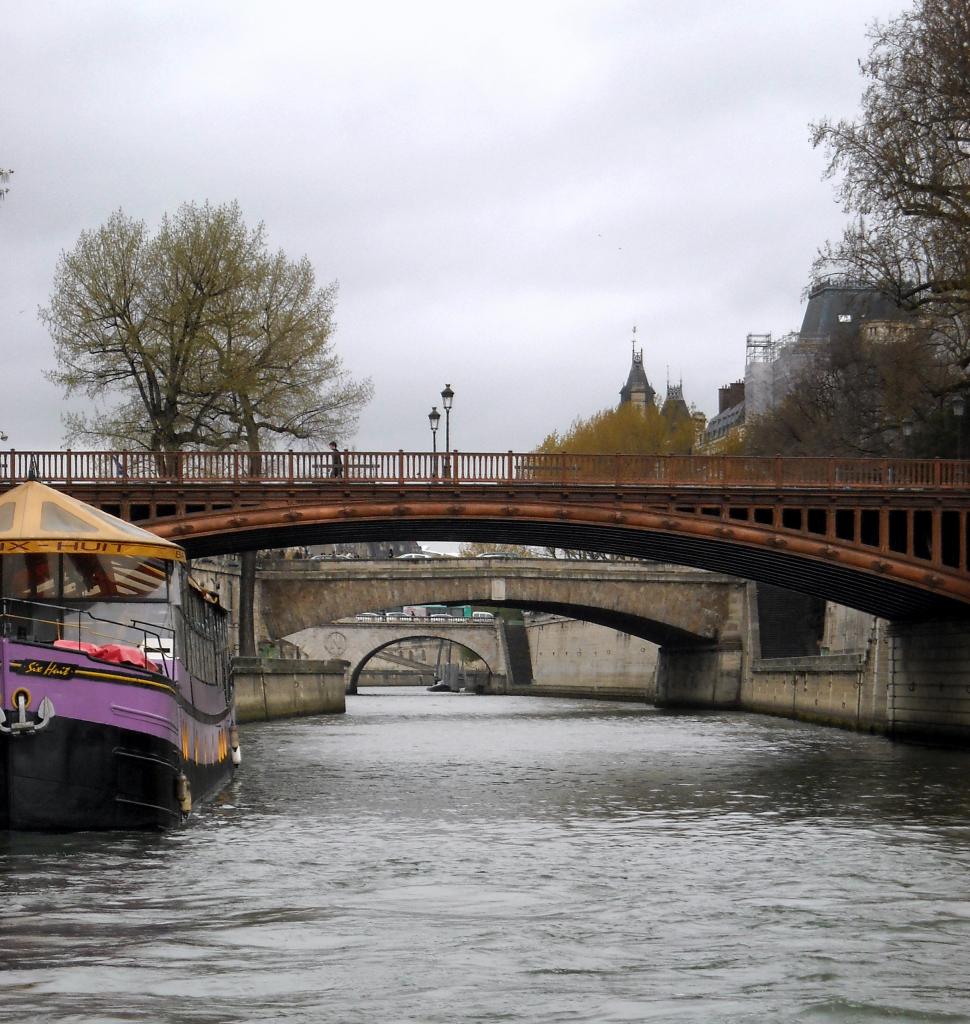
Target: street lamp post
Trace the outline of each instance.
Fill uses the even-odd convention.
[[[434,405],[428,415],[430,427],[432,434],[433,449],[432,470],[432,475],[437,477],[437,463],[438,465],[436,442],[436,435],[440,419],[440,414]]]
[[[445,414],[446,424],[445,447],[446,456],[445,471],[444,476],[451,476],[450,467],[451,452],[450,443],[450,412],[452,407],[454,392],[448,383],[441,392],[441,397]]]
[[[958,420],[958,458],[963,460],[963,420],[966,407],[966,401],[963,394],[954,394],[951,400],[951,406],[953,414]]]

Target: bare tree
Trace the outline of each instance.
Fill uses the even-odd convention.
[[[876,24],[870,32],[871,50],[860,66],[866,83],[858,120],[822,121],[813,126],[813,144],[825,147],[829,156],[828,175],[837,179],[844,210],[854,218],[839,241],[824,246],[813,267],[816,279],[835,277],[873,287],[918,314],[925,328],[940,335],[934,339],[935,355],[949,364],[952,372],[939,383],[945,393],[963,390],[970,382],[967,319],[970,314],[970,4],[965,0],[917,0],[913,7],[885,24]]]
[[[218,404],[218,423],[227,444],[242,443],[251,454],[250,472],[259,473],[259,453],[280,439],[319,443],[336,436],[345,436],[355,429],[358,412],[373,394],[370,380],[354,381],[345,370],[332,342],[335,284],[318,289],[310,261],[289,262],[282,252],[262,261],[246,285],[234,299],[242,310],[227,310],[222,355],[221,376],[228,384]],[[253,657],[256,651],[253,608],[256,576],[256,552],[244,552],[240,558],[240,654]]]
[[[749,454],[831,455],[858,457],[902,454],[906,444],[902,424],[913,417],[913,409],[933,406],[929,396],[939,389],[946,371],[937,358],[933,335],[912,322],[873,324],[873,330],[841,329],[803,349],[803,364],[787,392],[769,412],[746,424],[745,447]]]
[[[892,300],[906,317],[878,332],[835,331],[807,361],[794,386],[774,410],[747,428],[746,443],[749,451],[857,455],[899,454],[944,455],[960,451],[948,402],[970,386],[970,4],[967,0],[919,0],[893,20],[871,27],[869,55],[859,64],[866,84],[858,118],[836,122],[824,120],[813,126],[813,142],[829,153],[828,175],[837,180],[840,198],[851,219],[840,240],[823,246],[813,265],[814,283],[837,282],[871,289]],[[914,440],[907,439],[903,424],[915,424]]]
[[[226,322],[226,308],[251,277],[265,248],[263,226],[248,230],[235,203],[217,207],[184,204],[172,217],[165,216],[158,234],[150,238],[145,224],[116,211],[100,229],[83,232],[73,250],[59,257],[50,304],[39,314],[53,337],[57,367],[47,375],[69,395],[84,393],[95,410],[66,417],[68,438],[174,452],[189,444],[219,446],[221,436],[214,427],[218,402],[228,383],[220,375],[220,350]]]
[[[263,224],[247,228],[237,203],[215,206],[187,203],[165,219],[153,237],[144,224],[118,211],[99,229],[82,233],[74,249],[59,258],[50,304],[40,312],[54,340],[57,367],[47,376],[68,394],[84,393],[94,410],[70,415],[65,420],[69,439],[173,453],[188,445],[224,450],[241,447],[253,453],[250,471],[259,473],[259,453],[284,441],[319,442],[332,433],[346,437],[371,394],[370,381],[356,381],[345,371],[332,343],[335,285],[318,288],[309,260],[290,261],[281,253],[267,253]],[[252,617],[241,612],[240,647],[242,654],[255,654]],[[247,555],[241,600],[251,611],[256,561]]]

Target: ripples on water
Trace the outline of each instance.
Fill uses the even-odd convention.
[[[4,892],[0,928],[0,1020],[35,1022],[441,1022],[839,1022],[970,1021],[970,814],[970,756],[756,716],[668,714],[633,704],[450,695],[384,690],[348,698],[348,715],[249,726],[244,731],[245,765],[231,792],[182,831],[159,835],[3,836],[0,840]]]

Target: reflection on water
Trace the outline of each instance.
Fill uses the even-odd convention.
[[[970,898],[970,756],[756,716],[668,714],[638,705],[454,695],[392,690],[349,697],[347,716],[253,725],[244,730],[245,764],[231,792],[181,832],[159,835],[3,836],[0,840],[4,884],[0,1021],[370,1022],[897,1021],[970,1021]]]

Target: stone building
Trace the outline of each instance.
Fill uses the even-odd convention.
[[[811,289],[800,329],[777,338],[769,334],[750,333],[746,338],[745,378],[719,388],[718,412],[707,424],[702,443],[704,450],[715,451],[728,439],[744,431],[745,422],[765,413],[780,401],[792,388],[799,375],[820,349],[834,339],[849,338],[858,334],[880,334],[891,324],[897,327],[905,314],[888,298],[872,289],[850,285],[825,283]]]

